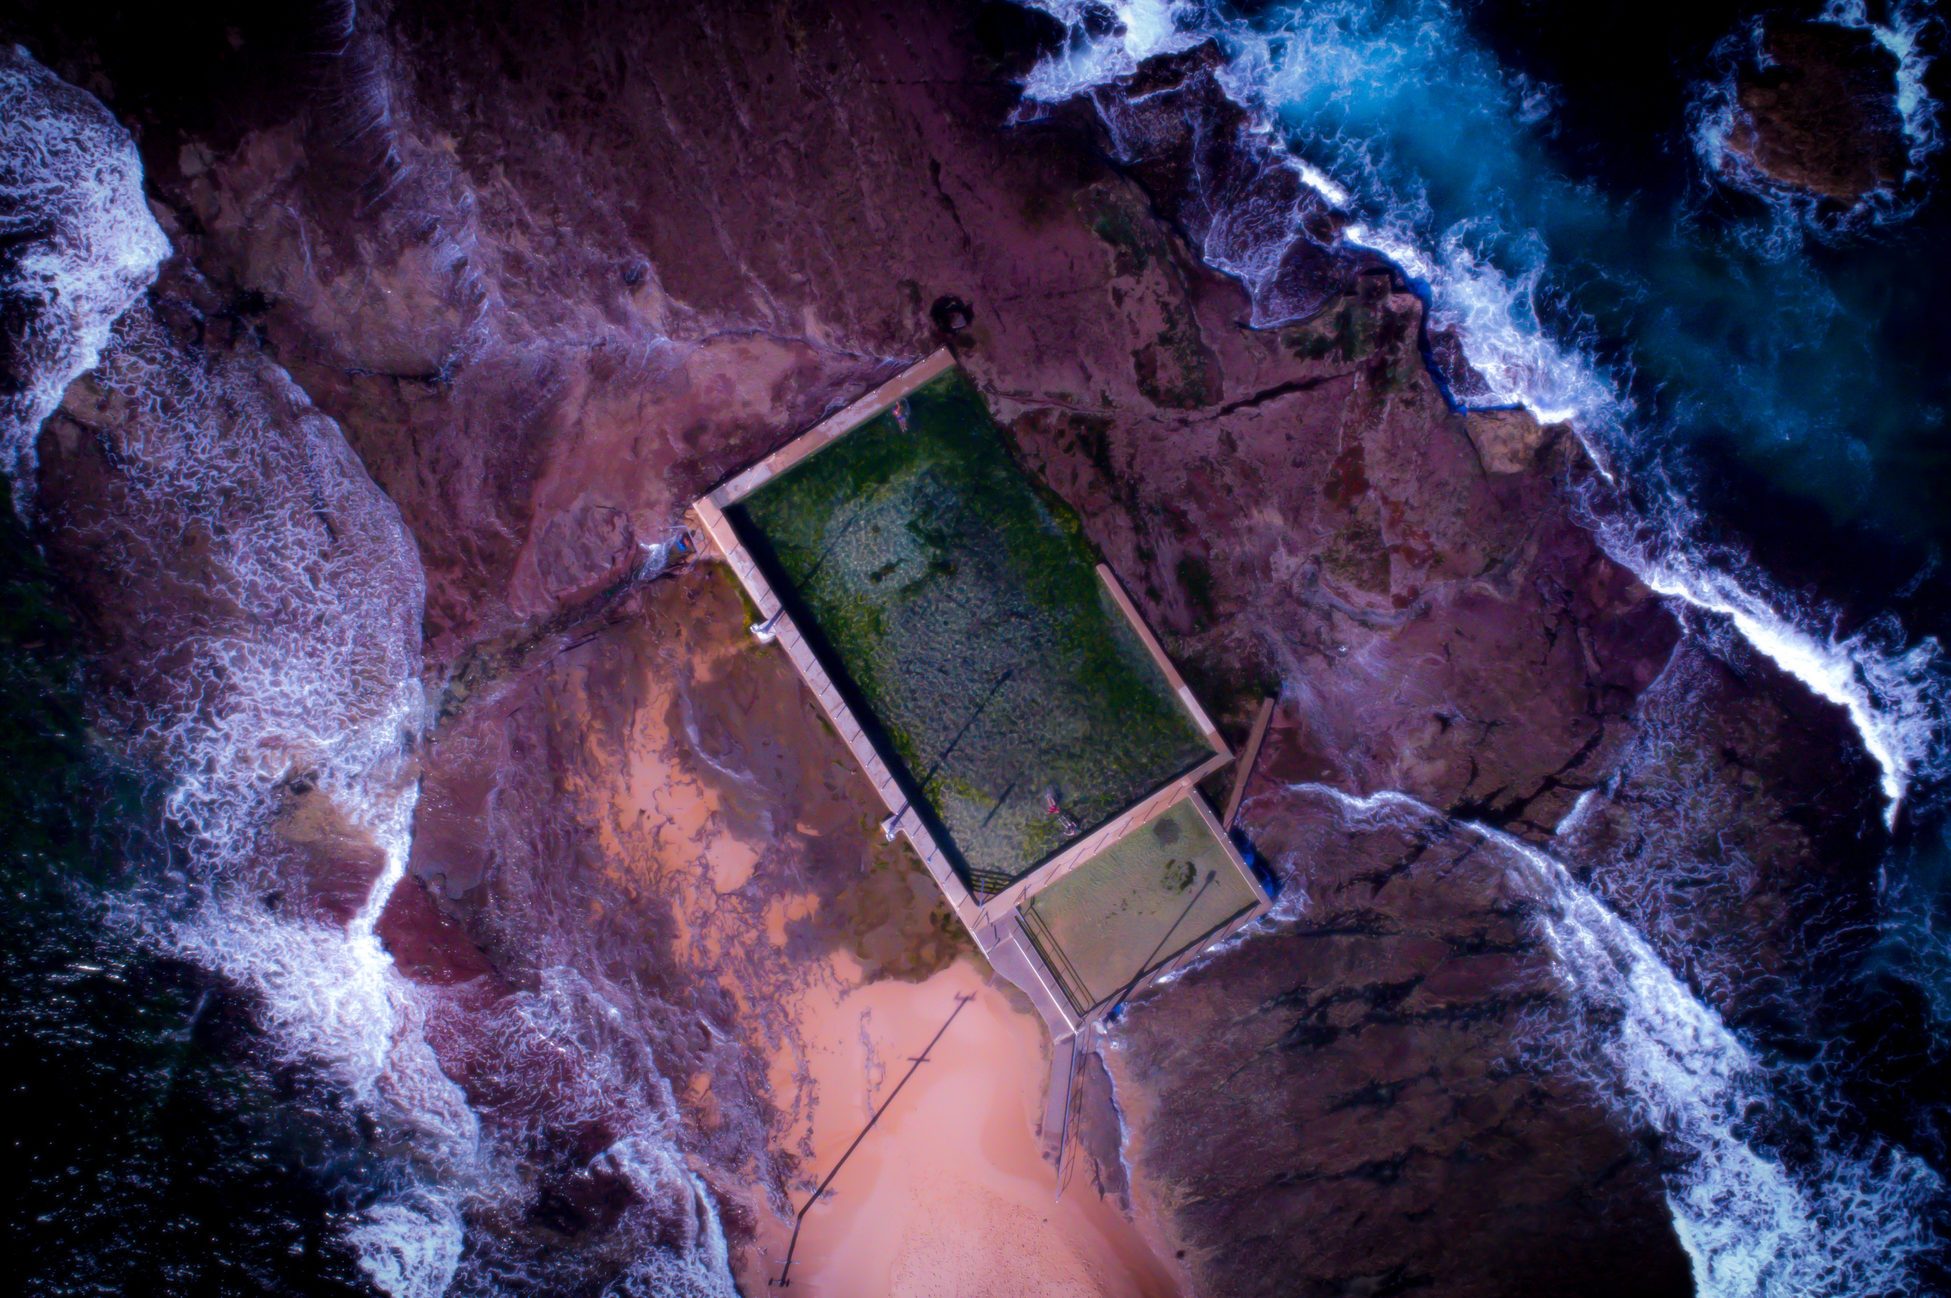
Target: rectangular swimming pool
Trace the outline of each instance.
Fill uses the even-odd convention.
[[[1260,895],[1197,804],[1197,794],[1171,805],[1099,854],[1034,895],[1020,909],[1025,928],[1080,1017],[1092,1012],[1260,903]]]
[[[726,518],[832,677],[950,862],[977,895],[993,895],[1149,794],[1214,757],[1214,748],[1105,584],[1074,512],[1038,490],[1014,462],[984,403],[959,370],[951,368],[725,506]]]

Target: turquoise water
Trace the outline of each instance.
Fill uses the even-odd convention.
[[[1696,49],[1694,83],[1669,61],[1627,62],[1646,78],[1599,88],[1606,112],[1576,113],[1577,75],[1605,50],[1553,48],[1536,28],[1512,34],[1519,48],[1504,49],[1483,18],[1426,3],[1274,6],[1244,22],[1238,77],[1275,110],[1298,151],[1345,189],[1372,243],[1422,260],[1440,319],[1458,324],[1499,392],[1551,412],[1582,415],[1593,436],[1627,464],[1650,472],[1674,443],[1712,443],[1831,524],[1871,522],[1903,538],[1933,537],[1945,521],[1936,503],[1946,484],[1944,330],[1934,322],[1936,211],[1858,234],[1830,233],[1791,204],[1764,201],[1713,182],[1704,164],[1723,53]],[[1737,28],[1733,9],[1702,25],[1712,34]]]

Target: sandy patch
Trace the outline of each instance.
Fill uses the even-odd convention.
[[[1041,1024],[1018,1010],[966,960],[918,984],[886,980],[849,987],[845,962],[835,965],[836,985],[808,991],[797,1024],[805,1055],[789,1049],[774,1061],[775,1084],[798,1082],[802,1121],[784,1143],[811,1137],[810,1177],[822,1178],[949,1013],[959,993],[975,996],[806,1220],[792,1269],[793,1292],[842,1298],[949,1298],[1165,1298],[1176,1291],[1130,1222],[1077,1178],[1057,1201],[1053,1168],[1042,1156],[1036,1130],[1047,1067]],[[768,1220],[744,1260],[741,1284],[749,1295],[763,1293],[784,1259],[791,1222]],[[794,1206],[805,1202],[806,1186],[795,1191]]]
[[[791,1201],[802,1203],[964,992],[976,996],[809,1219],[795,1263],[793,1292],[872,1298],[881,1295],[1107,1298],[1173,1294],[1173,1287],[1118,1209],[1096,1197],[1088,1172],[1073,1177],[1061,1204],[1036,1131],[1047,1069],[1043,1025],[986,984],[976,965],[954,957],[968,943],[919,862],[879,837],[869,787],[782,654],[747,637],[729,578],[707,571],[661,589],[644,624],[613,660],[589,667],[618,708],[575,721],[583,752],[568,779],[592,809],[601,869],[663,923],[671,961],[694,986],[711,985],[730,1045],[675,1077],[680,1111],[703,1148],[756,1174],[752,1184],[723,1183],[743,1290],[756,1298],[778,1272],[792,1225],[765,1206],[765,1188],[784,1164],[800,1168]],[[942,970],[918,983],[880,975]],[[767,1066],[763,1083],[748,1066],[754,1056]]]

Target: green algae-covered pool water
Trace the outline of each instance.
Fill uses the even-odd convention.
[[[1027,930],[1077,1010],[1082,1015],[1114,998],[1139,977],[1152,971],[1258,903],[1259,897],[1190,799],[1178,801],[1030,899],[1021,909]]]
[[[1060,849],[1212,755],[1210,748],[1096,573],[1096,559],[1073,512],[1037,490],[1012,460],[983,402],[959,371],[950,370],[908,396],[906,431],[891,411],[880,414],[778,475],[725,512],[837,682],[949,857],[975,891],[994,894]],[[1046,809],[1053,791],[1061,814]]]

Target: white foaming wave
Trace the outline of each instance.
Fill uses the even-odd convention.
[[[417,791],[411,750],[427,708],[415,670],[421,586],[417,558],[396,512],[342,449],[335,424],[318,417],[277,425],[267,417],[250,431],[280,434],[275,445],[298,463],[266,465],[235,437],[183,437],[188,462],[160,453],[143,476],[149,492],[136,508],[169,506],[176,524],[200,524],[217,538],[203,585],[226,596],[242,620],[192,638],[189,662],[173,661],[178,691],[151,713],[139,741],[181,773],[171,793],[171,813],[200,846],[202,871],[215,876],[203,902],[168,929],[174,948],[257,993],[261,1017],[296,1058],[326,1065],[357,1100],[385,1115],[387,1128],[408,1138],[409,1185],[369,1206],[348,1234],[363,1270],[394,1298],[497,1288],[461,1271],[468,1211],[520,1201],[545,1126],[599,1114],[637,1083],[659,1087],[608,1156],[658,1213],[682,1206],[688,1251],[659,1251],[636,1268],[654,1281],[645,1292],[724,1295],[729,1273],[721,1227],[703,1187],[682,1165],[667,1120],[675,1104],[642,1043],[619,1029],[604,1036],[617,1013],[571,1012],[558,970],[539,994],[518,994],[511,1007],[538,1054],[608,1066],[625,1057],[633,1063],[593,1088],[566,1074],[534,1095],[549,1113],[484,1132],[480,1116],[444,1070],[426,1039],[424,993],[401,975],[376,935],[378,922],[406,870]],[[380,849],[382,865],[346,924],[268,914],[258,898],[280,880],[248,855],[292,773],[304,773],[353,828]],[[170,419],[198,424],[207,393],[223,390],[227,411],[251,410],[248,398],[213,375],[171,378]],[[305,483],[303,506],[286,509],[281,495],[240,521],[222,507],[240,484],[268,481]],[[342,511],[339,529],[366,543],[357,563],[340,563],[308,525],[321,499]],[[328,488],[334,468],[358,475],[344,493]],[[107,377],[136,382],[112,353]]]
[[[1889,617],[1848,635],[1816,635],[1803,628],[1820,614],[1787,615],[1753,590],[1766,580],[1752,576],[1746,583],[1690,557],[1673,545],[1648,546],[1634,528],[1617,521],[1594,524],[1603,546],[1655,592],[1724,619],[1752,647],[1815,694],[1845,711],[1863,746],[1879,768],[1887,826],[1894,827],[1913,780],[1945,775],[1944,735],[1951,724],[1951,695],[1942,648],[1934,636],[1905,644],[1902,631]]]
[[[1718,43],[1710,55],[1719,73],[1692,88],[1686,111],[1690,143],[1708,178],[1730,180],[1752,193],[1770,201],[1769,210],[1783,215],[1753,243],[1757,251],[1775,260],[1791,254],[1800,246],[1802,226],[1810,223],[1814,205],[1797,203],[1792,195],[1769,185],[1750,161],[1728,148],[1739,115],[1736,81],[1739,62],[1747,59],[1765,67],[1769,62],[1762,46],[1764,22],[1757,16]]]
[[[1552,836],[1557,837],[1565,835],[1579,828],[1595,806],[1600,795],[1600,788],[1592,787],[1580,792],[1566,813],[1552,828]]]
[[[1512,276],[1480,257],[1471,245],[1468,228],[1454,227],[1442,234],[1435,251],[1426,254],[1415,239],[1398,227],[1352,223],[1341,232],[1347,241],[1379,252],[1429,290],[1429,327],[1455,332],[1467,361],[1485,383],[1489,399],[1483,404],[1524,407],[1544,424],[1566,423],[1582,429],[1616,423],[1623,413],[1618,393],[1585,357],[1558,344],[1537,319],[1534,303],[1544,267],[1541,254],[1522,275]],[[1586,449],[1602,472],[1607,468],[1604,446],[1586,439]]]
[[[158,701],[144,712],[134,744],[174,776],[171,811],[219,851],[236,842],[236,817],[262,815],[262,800],[286,780],[301,774],[377,840],[404,845],[412,816],[411,780],[405,765],[426,705],[418,679],[418,620],[425,589],[416,551],[392,505],[365,474],[334,423],[313,409],[284,372],[266,363],[206,362],[179,352],[160,325],[148,318],[126,320],[103,367],[104,382],[131,411],[123,453],[140,471],[125,475],[114,539],[118,562],[140,580],[157,581],[142,547],[194,536],[204,543],[197,585],[208,611],[153,610],[154,623],[182,634],[144,680]]]
[[[1594,1032],[1630,1113],[1660,1132],[1669,1146],[1690,1155],[1689,1164],[1667,1178],[1668,1201],[1680,1241],[1690,1256],[1697,1292],[1715,1298],[1770,1294],[1848,1295],[1907,1292],[1915,1282],[1914,1267],[1938,1244],[1924,1223],[1924,1208],[1944,1191],[1938,1176],[1919,1158],[1896,1148],[1824,1149],[1816,1176],[1795,1178],[1777,1155],[1750,1137],[1752,1118],[1772,1102],[1767,1071],[1714,1013],[1687,990],[1636,932],[1575,881],[1556,859],[1507,835],[1485,831],[1521,861],[1552,907],[1543,916],[1546,932],[1570,983],[1589,1005],[1620,1012],[1611,1032]]]
[[[1045,12],[1064,24],[1072,36],[1060,51],[1040,62],[1023,86],[1026,96],[1043,103],[1057,103],[1135,71],[1146,59],[1191,48],[1201,37],[1187,27],[1198,12],[1191,0],[1120,0],[1108,5],[1089,0],[1022,0],[1029,6]],[[1117,25],[1098,38],[1088,34],[1087,23],[1099,10],[1114,12]]]
[[[1642,936],[1577,881],[1549,854],[1499,831],[1449,818],[1408,796],[1390,790],[1359,798],[1322,784],[1296,784],[1291,789],[1329,800],[1351,828],[1419,828],[1453,824],[1502,849],[1519,892],[1542,906],[1537,917],[1583,1022],[1570,1042],[1597,1054],[1580,1072],[1634,1124],[1655,1130],[1680,1161],[1665,1174],[1667,1199],[1678,1237],[1689,1255],[1697,1292],[1710,1298],[1916,1293],[1915,1267],[1941,1243],[1925,1222],[1925,1209],[1945,1192],[1941,1179],[1923,1160],[1895,1147],[1840,1148],[1819,1142],[1813,1167],[1799,1175],[1755,1136],[1756,1119],[1775,1107],[1769,1068],[1671,972]]]
[[[1690,142],[1708,177],[1723,179],[1765,201],[1773,219],[1767,226],[1743,232],[1742,242],[1760,255],[1778,260],[1801,251],[1803,231],[1825,238],[1862,228],[1905,220],[1915,213],[1929,192],[1928,163],[1941,146],[1940,107],[1926,89],[1925,78],[1932,61],[1924,40],[1928,26],[1939,21],[1928,5],[1893,4],[1884,23],[1871,20],[1864,0],[1829,0],[1819,21],[1866,31],[1897,60],[1896,101],[1905,139],[1907,175],[1895,191],[1880,188],[1863,196],[1839,217],[1813,196],[1799,193],[1772,180],[1746,157],[1728,147],[1739,116],[1737,76],[1742,61],[1768,66],[1763,19],[1752,19],[1718,45],[1712,54],[1719,73],[1692,89],[1688,110]]]
[[[1294,162],[1295,169],[1308,186],[1333,206],[1339,208],[1347,206],[1351,199],[1350,193],[1324,172],[1305,160],[1296,158]]]
[[[1939,106],[1927,90],[1925,80],[1931,61],[1923,38],[1928,24],[1938,21],[1929,6],[1902,2],[1889,6],[1883,24],[1870,19],[1866,0],[1830,0],[1821,16],[1826,21],[1867,31],[1897,59],[1897,106],[1903,122],[1908,147],[1910,171],[1920,174],[1929,158],[1940,147]]]
[[[421,1188],[385,1200],[366,1210],[347,1234],[358,1254],[360,1266],[377,1287],[394,1298],[437,1298],[446,1293],[461,1262],[465,1233],[462,1216],[451,1201]]]
[[[693,1255],[680,1255],[659,1251],[639,1258],[628,1271],[605,1287],[602,1298],[735,1298],[735,1291],[728,1286],[729,1262],[720,1236],[717,1256],[701,1251]]]
[[[1914,777],[1943,773],[1951,727],[1951,690],[1938,643],[1928,638],[1906,644],[1902,631],[1885,626],[1845,637],[1806,629],[1828,619],[1823,610],[1802,607],[1748,562],[1715,565],[1690,551],[1688,509],[1676,501],[1650,532],[1615,525],[1600,531],[1607,552],[1663,595],[1728,620],[1745,641],[1822,698],[1841,705],[1880,770],[1888,820],[1894,824]],[[1384,210],[1378,218],[1347,225],[1342,238],[1380,253],[1427,290],[1431,326],[1454,330],[1464,355],[1489,388],[1485,406],[1522,407],[1544,422],[1568,424],[1603,477],[1615,479],[1610,441],[1624,439],[1633,414],[1623,395],[1584,351],[1562,345],[1540,324],[1534,302],[1543,267],[1542,252],[1516,277],[1478,255],[1464,226],[1431,237],[1420,202],[1384,193],[1373,183],[1363,187]],[[1189,25],[1205,15],[1178,13],[1173,49],[1213,36],[1228,52],[1220,83],[1277,140],[1275,99],[1298,97],[1298,86],[1309,77],[1347,78],[1378,75],[1370,53],[1357,60],[1334,47],[1343,21],[1278,32],[1271,38],[1240,23],[1214,22],[1204,29]],[[1068,57],[1066,76],[1032,80],[1039,98],[1052,99],[1106,85],[1129,72],[1117,60]],[[1247,252],[1230,248],[1212,265],[1254,291],[1264,281],[1257,268],[1278,265],[1284,246]],[[1309,163],[1296,172],[1329,180],[1311,186],[1338,206],[1348,206],[1349,191]],[[1071,23],[1074,45],[1089,41],[1070,4],[1025,0]],[[1298,237],[1298,222],[1257,222],[1283,238]],[[1357,142],[1342,151],[1358,163],[1367,145]],[[1435,27],[1424,26],[1417,40],[1436,40]]]
[[[297,768],[311,767],[322,790],[381,845],[390,865],[355,922],[342,974],[377,967],[358,954],[403,863],[415,791],[398,769],[421,710],[416,625],[423,592],[417,557],[398,517],[338,435],[281,370],[268,366],[248,378],[218,372],[178,356],[161,327],[147,318],[130,321],[111,361],[108,384],[136,406],[121,539],[176,536],[194,525],[209,534],[208,585],[237,615],[227,627],[196,620],[179,653],[158,670],[172,688],[132,743],[174,776],[168,808],[214,869],[253,872],[249,862],[224,860],[250,842],[268,790]],[[169,247],[143,201],[141,162],[128,135],[95,98],[64,84],[17,47],[0,53],[0,193],[7,201],[6,232],[51,228],[53,236],[34,243],[7,292],[40,285],[76,338],[56,355],[29,354],[27,423],[7,425],[9,436],[34,433],[75,374],[99,365],[113,325],[149,281]],[[214,939],[207,954],[268,969],[319,965],[317,926],[287,925],[261,956]],[[327,547],[315,515],[335,506],[377,552]],[[372,976],[318,980],[318,989],[349,1004],[376,1004]],[[31,448],[12,444],[7,469],[21,486]],[[235,503],[253,487],[274,482],[262,508]],[[217,932],[253,925],[239,913],[224,913]],[[190,949],[201,946],[194,924],[182,933]],[[221,897],[213,913],[234,911],[236,898]],[[365,1016],[326,1011],[334,1023]]]
[[[187,896],[168,884],[113,899],[109,912],[148,939],[253,991],[265,1026],[291,1058],[324,1065],[360,1102],[379,1106],[411,1132],[427,1182],[371,1206],[349,1237],[368,1276],[399,1298],[443,1293],[460,1258],[458,1194],[479,1142],[473,1114],[419,1032],[414,994],[377,941],[376,920],[404,871],[415,794],[410,749],[424,706],[417,676],[424,579],[405,527],[338,433],[278,367],[187,356],[148,312],[127,314],[169,248],[143,201],[141,163],[130,138],[100,104],[14,50],[0,53],[0,234],[27,237],[0,290],[30,305],[17,361],[23,386],[0,410],[0,469],[28,488],[39,428],[79,373],[104,370],[103,388],[124,400],[114,516],[101,522],[100,550],[150,602],[139,635],[158,660],[137,672],[143,714],[122,716],[129,745],[173,779],[165,810],[189,849]],[[281,885],[265,854],[278,785],[303,773],[348,825],[378,848],[384,865],[348,926],[273,914],[262,901]],[[148,550],[190,535],[206,542],[193,561],[200,605],[177,603]]]
[[[129,319],[104,357],[102,376],[136,413],[127,442],[134,465],[122,514],[130,541],[191,533],[206,537],[197,587],[217,613],[190,615],[150,689],[135,746],[175,776],[166,807],[193,849],[196,884],[187,911],[156,899],[138,919],[176,952],[254,992],[260,1018],[291,1058],[326,1068],[357,1102],[384,1115],[387,1128],[409,1135],[410,1186],[371,1205],[348,1235],[363,1270],[395,1298],[441,1293],[451,1285],[460,1251],[461,1204],[486,1174],[478,1119],[425,1040],[420,992],[402,976],[377,937],[377,923],[406,869],[417,790],[412,748],[427,711],[418,673],[418,626],[425,588],[416,553],[396,510],[365,474],[338,431],[276,367],[182,356],[154,321]],[[308,779],[354,837],[375,847],[381,865],[348,922],[271,912],[261,898],[284,887],[272,841],[280,787],[296,775]]]
[[[186,912],[140,896],[124,904],[124,915],[179,954],[253,992],[260,1020],[291,1059],[326,1068],[357,1102],[385,1114],[388,1126],[409,1133],[417,1182],[369,1207],[348,1236],[363,1270],[393,1298],[418,1298],[447,1290],[460,1252],[461,1203],[483,1173],[478,1119],[425,1040],[420,992],[400,974],[377,936],[377,921],[405,872],[417,786],[410,770],[410,742],[425,710],[417,677],[374,682],[373,664],[361,660],[379,636],[321,634],[306,643],[266,632],[278,619],[261,607],[249,632],[193,636],[176,709],[160,708],[136,742],[179,772],[168,798],[168,812],[192,845],[199,895]],[[260,898],[281,881],[262,851],[276,788],[295,771],[305,771],[354,832],[377,847],[382,864],[348,923],[272,913]],[[231,571],[212,573],[211,588],[263,596],[287,580],[290,590],[327,598],[334,592],[288,538],[245,527],[237,539],[251,554]],[[359,618],[361,601],[352,598],[326,620]],[[277,569],[291,558],[312,569],[311,590],[301,573]],[[173,475],[159,472],[153,480],[169,489]]]
[[[152,280],[170,245],[143,201],[140,159],[129,136],[96,98],[59,80],[20,46],[0,48],[0,246],[15,245],[10,257],[0,257],[0,299],[20,305],[17,345],[20,389],[0,395],[0,469],[14,478],[17,503],[31,488],[38,430],[74,378],[94,367],[112,325]]]

